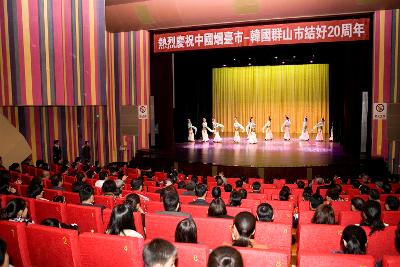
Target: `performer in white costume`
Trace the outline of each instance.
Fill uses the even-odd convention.
[[[305,116],[303,122],[302,128],[302,132],[299,138],[299,140],[304,141],[309,141],[308,125],[306,124],[308,124],[308,120],[307,116]]]
[[[234,125],[233,123],[234,131],[234,137],[233,139],[235,143],[240,143],[240,135],[239,130],[242,130],[242,132],[245,132],[245,128],[239,123],[236,117],[234,119]]]
[[[217,122],[216,121],[214,117],[212,120],[212,124],[214,133],[214,137],[213,142],[218,143],[222,142],[222,138],[220,136],[219,131],[223,131],[224,127],[225,126]]]
[[[329,141],[332,142],[333,142],[333,122],[331,125],[330,134]]]
[[[197,132],[197,128],[194,126],[192,124],[190,119],[188,119],[188,140],[189,142],[193,142],[195,141],[194,137]]]
[[[324,123],[325,121],[323,117],[320,122],[319,122],[315,125],[314,125],[313,129],[317,129],[317,135],[315,139],[315,141],[324,141],[323,132]]]
[[[284,137],[283,137],[285,141],[289,141],[290,139],[290,127],[291,123],[289,118],[286,114],[285,119],[285,120],[283,124],[282,123],[281,131],[284,132]]]
[[[273,136],[271,128],[271,117],[269,116],[268,120],[264,126],[263,125],[262,131],[263,133],[265,129],[266,136],[265,134],[265,139],[266,141],[271,140],[273,140]]]
[[[246,131],[248,134],[248,140],[249,144],[255,144],[257,143],[256,130],[256,125],[253,120],[253,117],[251,117],[249,122],[246,127]]]
[[[209,140],[208,133],[207,131],[213,132],[213,130],[212,130],[207,126],[207,122],[205,118],[203,118],[202,129],[202,141],[204,142],[208,142]]]

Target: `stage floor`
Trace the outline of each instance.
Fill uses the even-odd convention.
[[[240,143],[234,143],[232,138],[223,138],[223,143],[215,143],[211,140],[205,143],[200,141],[183,143],[178,143],[168,151],[164,151],[170,159],[177,161],[229,166],[258,167],[300,167],[327,166],[333,164],[345,164],[355,161],[352,157],[346,154],[339,143],[328,142],[302,141],[295,139],[288,141],[277,139],[270,141],[259,140],[257,144],[248,144],[246,139],[243,138]]]

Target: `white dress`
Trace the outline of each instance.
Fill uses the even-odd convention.
[[[224,125],[221,124],[216,122],[213,122],[214,137],[213,142],[218,143],[222,142],[222,138],[221,138],[219,133],[220,129],[222,132],[224,128]]]
[[[265,128],[265,139],[266,141],[271,140],[273,140],[273,136],[271,128],[271,122],[269,119],[262,129],[263,133]]]
[[[203,122],[202,125],[202,141],[204,142],[208,142],[209,140],[208,133],[207,131],[213,132],[213,130],[212,130],[207,126],[207,122]]]
[[[194,136],[197,132],[197,128],[196,127],[191,124],[193,123],[188,123],[188,140],[189,142],[193,142],[195,141]]]
[[[253,122],[249,122],[247,126],[246,125],[246,129],[248,133],[248,140],[249,144],[255,144],[257,143],[256,130],[256,124]]]
[[[330,131],[330,135],[329,140],[331,142],[333,142],[333,126],[332,126]]]
[[[302,133],[299,138],[302,141],[308,141],[309,139],[309,135],[308,130],[307,121],[303,121],[302,132]]]
[[[290,126],[291,124],[290,119],[285,119],[284,123],[283,124],[281,129],[284,133],[284,140],[289,141],[291,139],[290,134]]]
[[[233,139],[235,143],[240,143],[240,135],[239,130],[245,131],[243,130],[245,130],[243,126],[239,123],[237,122],[235,122],[233,126],[234,126],[234,137]]]
[[[321,130],[323,130],[324,122],[322,121],[319,122],[312,128],[317,129],[317,135],[315,139],[315,141],[324,141],[323,135],[323,131]]]

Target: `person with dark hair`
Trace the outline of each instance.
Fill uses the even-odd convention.
[[[388,196],[385,201],[385,209],[388,211],[398,211],[399,209],[400,203],[398,198],[394,196]]]
[[[43,186],[38,184],[31,184],[28,188],[27,190],[27,194],[29,198],[33,198],[38,200],[49,201],[49,200],[44,198],[43,195],[44,195]]]
[[[221,191],[220,187],[216,186],[212,188],[212,196],[214,199],[222,197],[221,196]]]
[[[122,190],[121,188],[125,185],[125,181],[126,181],[128,177],[123,171],[119,171],[118,174],[116,181],[115,179],[116,186],[118,190]]]
[[[242,180],[238,180],[235,182],[236,188],[237,191],[239,189],[242,188],[243,184],[243,181]]]
[[[177,185],[178,185],[178,189],[185,189],[186,187],[186,183],[183,181],[179,181]]]
[[[319,205],[316,209],[313,217],[311,221],[314,224],[327,224],[331,225],[335,224],[335,217],[333,208],[329,205],[325,204],[321,205]]]
[[[118,190],[115,181],[111,180],[107,180],[103,183],[102,188],[103,196],[108,196],[117,197],[121,195],[121,193],[119,189]]]
[[[235,190],[231,192],[230,197],[230,201],[229,206],[239,207],[241,205],[241,201],[242,199],[241,194],[237,191]]]
[[[72,192],[78,193],[82,186],[88,184],[85,182],[87,178],[84,172],[78,172],[76,175],[76,180],[72,185]]]
[[[289,188],[285,188],[285,186],[283,187],[282,188],[279,193],[279,200],[282,201],[288,201],[289,199],[290,194],[290,190]]]
[[[369,200],[371,200],[375,201],[380,202],[380,195],[378,191],[379,190],[373,189],[372,188],[369,192]]]
[[[193,196],[197,195],[195,193],[196,183],[193,181],[188,181],[187,186],[186,184],[186,189],[187,191],[182,193],[182,195]]]
[[[205,200],[207,193],[207,186],[204,184],[197,184],[195,188],[195,193],[197,197],[198,198],[194,201],[189,203],[189,204],[194,205],[202,205],[207,206],[210,204]]]
[[[143,180],[142,178],[138,178],[136,179],[132,179],[131,182],[131,189],[134,191],[139,191],[141,192],[143,188]]]
[[[313,194],[312,188],[311,187],[308,187],[304,188],[302,196],[304,201],[309,201]]]
[[[196,184],[198,183],[198,176],[196,175],[192,175],[191,180],[192,181]]]
[[[101,171],[99,174],[99,181],[98,179],[95,183],[95,187],[102,188],[103,183],[107,180],[108,180],[108,173],[105,171]]]
[[[243,188],[242,188],[238,191],[241,197],[241,199],[247,199],[247,190]]]
[[[232,185],[229,184],[225,184],[224,187],[224,191],[227,192],[232,192],[233,188],[232,189]]]
[[[9,166],[9,171],[13,171],[16,172],[21,173],[21,171],[20,164],[15,162],[13,163]]]
[[[53,186],[48,189],[64,191],[64,188],[62,187],[63,183],[63,180],[60,174],[55,174],[51,176],[50,179],[52,185]]]
[[[245,211],[239,213],[235,216],[232,231],[233,246],[243,247],[260,248],[264,248],[265,246],[256,243],[252,238],[255,232],[256,222],[256,217],[250,212]]]
[[[5,209],[0,210],[1,211],[0,215],[0,219],[5,220],[20,222],[31,223],[30,219],[28,217],[28,209],[27,204],[25,200],[21,198],[14,198],[8,202]]]
[[[136,232],[136,229],[134,223],[133,208],[129,205],[124,204],[120,204],[113,208],[109,223],[106,231],[105,232],[106,234],[115,235],[134,237],[139,238],[144,238],[140,233]]]
[[[221,218],[234,218],[231,216],[227,215],[227,211],[226,206],[222,198],[214,198],[210,204],[208,211],[208,217]]]
[[[177,226],[176,225],[175,238],[175,242],[180,243],[197,243],[197,227],[193,219],[191,218],[186,218],[179,222]]]
[[[58,195],[53,197],[53,202],[62,203],[66,203],[65,196]]]
[[[351,181],[352,187],[355,189],[359,189],[361,186],[362,185],[358,180],[354,179],[352,180]]]
[[[369,187],[365,185],[361,185],[359,188],[360,192],[360,194],[364,195],[368,195],[370,190],[370,189]]]
[[[254,182],[252,185],[252,193],[261,193],[261,183],[259,182]]]
[[[84,163],[89,163],[91,158],[91,149],[89,143],[90,142],[86,140],[85,142],[84,140],[84,145],[82,146],[80,155],[81,157],[81,162]]]
[[[267,222],[273,222],[274,214],[274,213],[273,209],[271,205],[267,203],[261,203],[257,208],[257,219],[258,221]]]
[[[212,251],[209,256],[208,259],[207,267],[243,267],[244,265],[243,260],[241,255],[234,247],[228,246],[220,246]]]
[[[164,211],[155,212],[158,214],[162,214],[175,216],[190,217],[191,217],[191,215],[180,211],[180,203],[178,194],[175,192],[167,192],[163,197],[163,201]]]
[[[392,190],[392,187],[390,183],[384,182],[386,183],[383,183],[382,187],[381,187],[383,191],[383,194],[391,194]]]
[[[362,213],[362,220],[360,224],[360,226],[368,226],[372,229],[371,230],[369,234],[370,236],[377,231],[380,231],[384,230],[387,225],[384,224],[381,218],[381,207],[379,203],[375,201],[368,200],[365,204],[364,209]]]
[[[318,206],[321,206],[319,205],[323,204],[323,197],[318,193],[314,193],[316,194],[313,194],[309,200],[310,204],[310,210],[316,210]]]
[[[346,227],[345,227],[342,233],[341,244],[342,249],[344,254],[351,254],[362,255],[366,254],[367,238],[367,236],[363,228],[359,226],[354,225],[350,225]]]
[[[216,176],[215,178],[217,185],[218,187],[219,185],[219,187],[224,185],[224,182],[220,176]]]
[[[144,267],[174,267],[177,255],[177,251],[173,244],[165,240],[157,238],[146,244],[143,250],[143,255]]]
[[[8,267],[9,265],[9,256],[7,252],[7,245],[5,241],[1,239],[0,240],[0,267]]]
[[[304,189],[305,187],[305,183],[302,181],[298,181],[297,183],[297,187],[300,189]]]
[[[141,204],[139,195],[134,193],[130,193],[132,194],[128,194],[125,198],[124,204],[131,206],[131,207],[133,210],[133,212],[137,212],[141,213],[142,226],[145,227],[145,212],[142,207]]]
[[[84,185],[81,187],[81,191],[80,189],[79,194],[81,205],[86,206],[92,206],[101,208],[103,210],[106,208],[102,205],[100,205],[94,204],[94,189],[89,185]]]
[[[328,202],[333,201],[339,201],[340,199],[340,190],[338,188],[334,187],[333,188],[329,188],[326,193],[326,199]]]
[[[77,230],[79,233],[79,229],[77,225],[75,224],[66,224],[61,222],[54,218],[48,218],[43,220],[42,220],[40,224],[46,226],[52,227],[65,229],[72,230]]]
[[[17,192],[16,189],[11,186],[10,181],[11,183],[11,178],[9,173],[8,171],[0,170],[0,194],[7,195],[14,194]]]
[[[61,159],[62,151],[59,141],[60,140],[54,140],[53,151],[53,161],[55,164],[59,164]]]
[[[351,210],[354,211],[363,211],[364,209],[365,202],[362,198],[358,197],[353,197],[351,200]]]

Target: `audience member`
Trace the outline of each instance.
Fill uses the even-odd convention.
[[[189,203],[189,204],[194,205],[203,205],[207,206],[210,204],[205,200],[207,193],[207,186],[204,184],[197,184],[195,188],[195,193],[197,197],[198,198],[194,201]]]
[[[329,201],[339,201],[340,199],[340,192],[338,188],[334,187],[333,188],[329,188],[326,193],[326,200]]]
[[[143,252],[143,259],[145,267],[174,267],[177,255],[177,251],[175,247],[169,242],[165,240],[156,238],[152,240],[152,241],[145,245]]]
[[[46,226],[71,230],[75,230],[79,231],[79,229],[77,225],[75,224],[66,224],[61,222],[54,218],[48,218],[43,220],[42,220],[40,224]]]
[[[208,259],[207,267],[242,267],[244,266],[242,257],[240,253],[233,247],[229,246],[220,246],[212,251],[209,256]]]
[[[117,189],[117,185],[116,185],[115,181],[111,180],[106,180],[103,184],[101,188],[102,188],[103,196],[107,196],[118,197],[122,194],[121,193],[119,189]]]
[[[43,196],[44,194],[43,187],[41,185],[37,184],[32,184],[28,187],[27,191],[27,195],[29,198],[33,198],[38,200],[49,201],[49,200],[44,198]]]
[[[16,189],[11,186],[10,181],[11,183],[11,178],[8,172],[4,170],[0,170],[0,194],[5,195],[15,194],[16,193]]]
[[[168,192],[163,197],[163,201],[164,211],[160,211],[156,213],[161,214],[170,215],[174,216],[191,217],[191,215],[180,211],[180,203],[178,194],[173,192]]]
[[[299,181],[298,180],[297,185],[299,189],[304,189],[305,187],[305,183],[303,181]]]
[[[377,231],[381,231],[384,230],[386,225],[383,222],[381,218],[381,207],[379,202],[368,200],[365,204],[364,209],[362,213],[362,220],[360,224],[362,226],[369,226],[371,230],[369,234],[370,236]]]
[[[365,202],[362,198],[358,197],[353,197],[351,200],[351,210],[354,211],[363,211],[364,209]]]
[[[133,208],[129,205],[124,204],[120,204],[113,208],[109,223],[105,234],[116,235],[133,237],[140,238],[144,238],[140,233],[136,232],[135,224],[134,223]]]
[[[66,203],[65,197],[60,195],[55,196],[53,198],[53,202],[62,203]]]
[[[7,252],[7,245],[5,241],[1,239],[0,240],[0,267],[8,267],[9,265],[9,256]]]
[[[179,222],[176,228],[175,233],[175,242],[180,243],[197,243],[197,227],[193,219],[191,218],[186,218]]]
[[[313,194],[313,192],[311,187],[306,187],[303,191],[303,192],[302,196],[304,201],[309,201]]]
[[[8,202],[5,208],[6,209],[1,209],[0,217],[2,220],[6,220],[18,222],[22,222],[29,223],[31,222],[28,217],[28,209],[27,204],[25,200],[21,198],[14,198]]]
[[[333,208],[329,205],[325,204],[321,205],[319,205],[316,209],[313,217],[311,221],[314,224],[327,224],[331,225],[335,224],[335,217]]]
[[[189,181],[186,186],[186,190],[188,191],[182,193],[182,195],[194,196],[196,195],[195,192],[196,183],[192,181]]]
[[[229,205],[232,206],[239,207],[241,204],[241,198],[242,200],[240,193],[237,191],[235,190],[231,192],[230,197],[230,201]]]
[[[368,195],[370,190],[370,189],[369,187],[365,185],[361,185],[359,188],[360,192],[360,194],[364,195]]]
[[[222,197],[221,196],[221,191],[220,187],[216,186],[214,188],[213,186],[212,192],[212,196],[214,199]]]
[[[313,194],[309,200],[310,202],[310,210],[316,210],[318,206],[321,206],[319,205],[323,204],[323,198],[320,194],[316,193],[314,194]]]
[[[219,185],[219,187],[224,185],[224,182],[220,176],[216,176],[215,178],[217,185],[218,187]]]
[[[177,185],[178,187],[178,189],[186,189],[186,183],[183,181],[179,181]]]
[[[55,174],[51,176],[50,179],[52,186],[48,189],[64,191],[64,188],[62,187],[63,183],[63,180],[60,174]]]
[[[279,200],[282,201],[288,201],[289,199],[290,194],[290,190],[287,186],[283,186],[279,193]]]
[[[398,198],[394,196],[388,196],[385,201],[385,209],[388,211],[398,211],[400,203]]]
[[[252,185],[252,193],[261,193],[261,186],[260,182],[254,182]]]
[[[76,183],[75,181],[72,185],[72,192],[78,193],[83,185],[88,184],[85,182],[87,178],[86,177],[84,172],[78,172],[76,175]]]
[[[235,182],[236,188],[237,191],[239,189],[242,188],[243,184],[243,181],[242,180],[238,180]]]
[[[232,185],[229,184],[225,184],[224,187],[224,191],[227,192],[232,192],[233,188],[232,189]]]
[[[100,171],[98,178],[100,179],[95,182],[95,187],[102,188],[103,183],[107,180],[108,180],[108,173],[105,171]]]
[[[241,199],[247,199],[247,190],[243,188],[242,188],[238,191],[241,197]]]
[[[363,255],[366,254],[367,238],[367,236],[363,228],[359,226],[353,225],[348,225],[350,226],[345,227],[342,234],[341,243],[342,250],[344,254],[359,254]]]
[[[380,202],[380,195],[378,191],[379,190],[373,189],[372,188],[369,192],[369,200],[371,200],[375,201]]]
[[[273,222],[274,214],[274,213],[273,209],[271,205],[267,203],[261,203],[257,208],[257,219],[258,221],[269,222]]]
[[[252,238],[255,232],[256,222],[256,217],[250,212],[245,211],[239,213],[235,216],[232,231],[233,246],[244,247],[261,248],[265,248],[265,246],[256,243]]]
[[[234,218],[231,216],[227,215],[227,211],[226,206],[222,198],[214,198],[210,204],[208,211],[208,217],[221,218]]]
[[[391,194],[392,190],[392,187],[390,183],[385,182],[384,184],[383,182],[381,189],[382,187],[383,193],[384,194]]]
[[[86,206],[92,206],[101,208],[103,210],[106,208],[102,205],[98,205],[94,203],[94,189],[89,185],[83,185],[81,188],[80,192],[79,190],[79,195],[81,203],[81,205]]]

